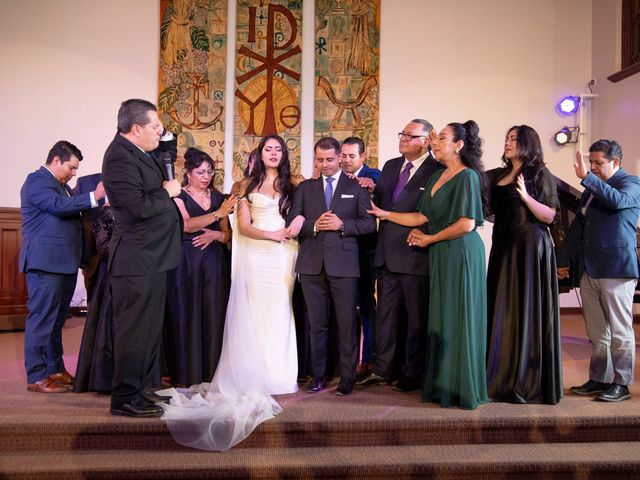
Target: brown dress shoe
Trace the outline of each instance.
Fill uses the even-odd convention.
[[[64,371],[49,376],[49,379],[61,385],[73,386],[75,379],[69,372]]]
[[[69,391],[69,388],[65,386],[59,384],[49,378],[45,378],[33,384],[27,384],[27,390],[31,392],[46,393],[64,393]]]

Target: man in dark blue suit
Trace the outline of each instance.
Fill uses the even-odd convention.
[[[77,147],[66,141],[59,141],[50,149],[45,165],[28,176],[21,190],[22,244],[19,261],[20,270],[26,274],[27,285],[29,296],[27,305],[29,310],[25,328],[25,364],[29,391],[44,393],[62,393],[70,390],[74,378],[67,372],[62,358],[63,352],[61,330],[65,321],[66,312],[75,288],[77,273],[80,263],[82,243],[81,211],[97,206],[105,193],[101,182],[94,191],[74,196],[67,184],[75,175],[83,156]]]
[[[375,272],[374,259],[376,246],[377,232],[358,236],[359,261],[360,265],[360,276],[358,286],[358,302],[362,332],[362,349],[360,363],[357,373],[360,379],[370,373],[375,357],[375,345],[373,329],[375,324],[376,309],[375,290]],[[361,187],[365,188],[372,194],[381,173],[379,169],[367,167],[364,141],[357,137],[347,137],[341,145],[341,161],[343,171],[356,177]]]
[[[586,166],[579,151],[576,156],[575,171],[585,188],[577,214],[558,253],[558,273],[560,278],[568,278],[569,266],[573,259],[574,278],[580,278],[580,289],[587,332],[592,348],[588,381],[580,386],[571,387],[571,392],[582,395],[597,395],[597,400],[613,402],[630,399],[628,387],[634,380],[635,342],[632,311],[633,299],[639,274],[637,248],[637,224],[640,214],[640,178],[626,173],[621,167],[622,150],[619,144],[612,140],[598,140],[589,149],[590,172]]]
[[[352,393],[356,372],[358,353],[356,325],[356,307],[359,270],[357,236],[375,231],[375,219],[367,213],[370,203],[368,192],[359,186],[357,181],[344,175],[340,169],[340,145],[334,138],[320,138],[314,147],[315,159],[321,173],[320,177],[302,182],[296,191],[288,219],[288,223],[301,214],[305,219],[299,234],[300,247],[295,270],[301,276],[301,283],[309,316],[313,378],[307,389],[311,394],[323,390],[326,366],[329,317],[327,310],[330,299],[334,304],[338,328],[341,380],[336,392],[338,396]]]
[[[386,221],[380,222],[375,257],[378,279],[378,304],[375,331],[377,354],[373,373],[358,382],[362,386],[388,383],[392,378],[397,352],[403,352],[401,377],[393,384],[393,388],[402,391],[411,391],[419,388],[425,363],[426,330],[429,295],[429,278],[428,249],[409,246],[406,241],[411,228]],[[398,135],[400,156],[385,163],[374,193],[374,202],[382,209],[399,212],[415,212],[425,186],[431,175],[442,167],[430,153],[429,133],[434,127],[425,119],[413,119]],[[406,332],[406,341],[399,335],[402,331]]]

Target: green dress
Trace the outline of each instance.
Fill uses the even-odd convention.
[[[457,406],[466,409],[474,409],[479,405],[488,401],[486,382],[486,340],[487,324],[485,247],[474,227],[474,230],[456,239],[438,242],[429,246],[430,285],[429,318],[427,328],[426,365],[422,391],[422,400],[440,403],[442,407]],[[425,191],[417,209],[429,218],[428,233],[434,234],[454,223],[461,217],[473,218],[477,227],[483,224],[483,215],[479,174],[467,167],[439,188],[433,197],[431,191],[442,172],[433,175],[425,187]]]

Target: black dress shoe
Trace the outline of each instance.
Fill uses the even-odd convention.
[[[616,402],[630,399],[631,397],[627,386],[613,383],[609,389],[606,392],[602,393],[596,397],[597,400],[611,402]]]
[[[163,408],[141,397],[135,397],[127,403],[121,404],[116,404],[112,403],[110,411],[111,415],[117,415],[141,418],[160,417],[163,413]]]
[[[158,403],[163,403],[170,404],[171,396],[165,396],[159,395],[149,389],[145,389],[140,392],[140,394],[143,398],[148,401],[155,404]]]
[[[580,386],[575,386],[570,388],[570,392],[580,395],[592,395],[604,392],[608,390],[611,386],[611,384],[598,382],[589,379],[586,383]]]
[[[306,392],[309,393],[317,393],[321,391],[324,387],[325,386],[325,382],[323,377],[313,377],[313,378],[307,387]]]
[[[342,396],[348,395],[352,393],[353,389],[354,381],[353,379],[341,379],[339,384],[336,390],[335,395]]]
[[[405,392],[409,392],[418,390],[421,386],[421,381],[422,380],[408,377],[402,377],[392,384],[392,389],[399,391]]]
[[[375,373],[371,373],[363,379],[358,381],[356,384],[360,386],[369,386],[374,385],[389,384],[388,380]]]

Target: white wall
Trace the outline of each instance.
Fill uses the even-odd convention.
[[[597,86],[595,90],[600,95],[593,103],[593,139],[603,138],[616,139],[623,147],[623,168],[630,173],[640,174],[640,73],[614,84],[605,78],[619,71],[621,66],[620,53],[620,41],[621,35],[620,26],[621,0],[595,0],[593,7],[593,23],[592,27],[593,37],[593,75],[597,80]]]
[[[78,175],[100,172],[103,153],[116,131],[116,117],[120,102],[128,98],[141,97],[154,101],[157,97],[157,81],[159,46],[159,0],[111,0],[107,1],[49,0],[0,0],[0,57],[2,64],[0,79],[0,130],[3,139],[2,162],[7,166],[0,177],[0,207],[16,207],[20,204],[19,191],[27,173],[43,164],[49,149],[57,140],[66,139],[79,146],[84,156]]]
[[[412,0],[382,0],[381,57],[380,158],[387,159],[398,155],[396,134],[412,117],[425,117],[439,128],[451,121],[477,120],[485,145],[485,163],[487,167],[499,166],[506,129],[515,124],[528,123],[540,133],[549,169],[558,176],[573,176],[572,161],[574,151],[572,147],[559,148],[552,145],[551,136],[566,123],[554,110],[556,102],[566,94],[582,92],[591,75],[591,0],[538,0],[526,1],[504,0],[462,0],[434,1]],[[569,56],[565,45],[571,45]]]

